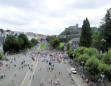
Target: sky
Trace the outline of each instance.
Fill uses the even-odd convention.
[[[0,0],[0,28],[5,29],[9,29],[15,31],[31,32],[38,33],[46,35],[57,35],[61,33],[64,29],[70,26],[73,26],[78,23],[81,28],[83,21],[86,17],[89,19],[91,26],[94,26],[99,27],[101,23],[100,23],[105,15],[108,8],[109,9],[111,6],[111,0],[73,0]]]

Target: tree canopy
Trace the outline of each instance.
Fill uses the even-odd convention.
[[[37,40],[35,39],[30,40],[32,41],[28,40],[28,39],[26,35],[24,34],[20,34],[19,36],[11,35],[7,35],[7,36],[3,44],[3,47],[4,53],[7,52],[13,52],[11,53],[16,52],[18,52],[20,50],[24,50],[28,48],[30,48],[36,45],[37,44]]]
[[[56,49],[59,47],[60,40],[55,36],[51,37],[49,42],[52,47]]]
[[[103,22],[105,22],[104,26],[105,24],[103,32],[103,37],[105,40],[105,45],[104,46],[106,47],[104,47],[107,51],[111,46],[111,8],[109,9],[108,9],[106,14],[105,17],[105,21]]]
[[[13,35],[8,35],[5,40],[3,44],[3,48],[4,52],[8,51],[13,52],[17,52],[19,50],[19,46],[18,39]]]
[[[80,38],[80,46],[90,47],[91,45],[91,30],[89,20],[86,18],[83,22],[81,35]]]

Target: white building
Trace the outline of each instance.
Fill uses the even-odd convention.
[[[28,37],[29,40],[33,39],[31,38],[37,39],[37,35],[36,34],[31,32],[28,32],[24,34]]]

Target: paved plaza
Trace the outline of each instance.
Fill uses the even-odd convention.
[[[64,60],[64,52],[57,51],[53,51],[47,50],[41,51],[39,44],[38,46],[37,46],[30,50],[25,53],[21,53],[13,55],[9,55],[6,57],[10,60],[8,61],[3,61],[3,65],[4,66],[0,67],[0,75],[5,75],[3,79],[0,79],[0,86],[87,86],[77,74],[73,74],[72,76],[69,76],[71,66],[68,64],[68,60]],[[52,64],[49,64],[50,63]]]

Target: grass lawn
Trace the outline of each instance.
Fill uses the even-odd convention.
[[[45,42],[44,44],[43,42],[40,46],[41,51],[42,50],[45,50],[46,48]]]
[[[59,49],[60,48],[64,47],[64,43],[61,42],[59,45]]]

